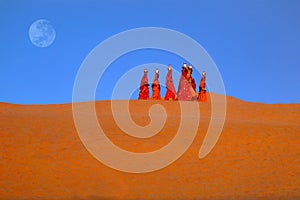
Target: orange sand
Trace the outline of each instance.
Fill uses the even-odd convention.
[[[210,103],[199,103],[201,112],[201,121],[199,125],[198,133],[192,145],[182,157],[169,166],[158,171],[144,174],[132,174],[120,172],[110,168],[97,161],[85,148],[81,142],[75,128],[72,116],[72,104],[56,105],[19,105],[0,103],[0,199],[233,199],[244,199],[271,198],[295,199],[300,198],[300,104],[276,105],[244,102],[227,96],[227,116],[223,131],[219,140],[211,153],[203,159],[198,159],[198,153],[208,127],[210,116]],[[147,125],[150,121],[148,110],[151,105],[159,103],[165,106],[168,116],[167,123],[161,132],[152,138],[144,139],[133,138],[125,134],[116,126],[110,113],[110,101],[103,101],[95,103],[100,123],[110,139],[117,145],[129,151],[142,152],[152,151],[162,147],[172,140],[176,132],[180,118],[179,102],[165,101],[130,101],[130,108],[132,118],[140,125]]]

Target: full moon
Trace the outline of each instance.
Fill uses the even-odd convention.
[[[47,47],[53,43],[55,39],[56,33],[55,29],[53,27],[49,21],[45,19],[39,19],[32,23],[29,29],[29,37],[31,41],[35,46],[40,47]]]

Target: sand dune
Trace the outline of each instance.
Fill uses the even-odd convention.
[[[134,174],[121,172],[110,168],[96,160],[86,149],[79,138],[73,120],[71,104],[51,105],[20,105],[1,103],[0,108],[0,199],[233,199],[243,199],[272,198],[295,199],[300,198],[300,104],[266,104],[245,102],[231,97],[227,97],[227,115],[223,131],[218,142],[210,154],[203,159],[198,158],[199,149],[202,143],[209,124],[211,112],[209,103],[199,103],[201,115],[197,136],[188,150],[176,161],[167,167],[157,171],[143,174]],[[97,116],[104,131],[115,144],[124,149],[135,152],[147,152],[156,150],[164,146],[174,138],[180,119],[179,102],[155,101],[130,101],[129,108],[132,118],[138,125],[145,126],[151,121],[148,115],[149,108],[154,104],[158,103],[165,107],[168,117],[164,128],[156,135],[147,139],[140,139],[131,137],[121,131],[116,125],[110,111],[111,101],[96,101]]]

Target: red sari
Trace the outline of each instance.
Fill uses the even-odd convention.
[[[160,84],[158,79],[159,75],[157,71],[155,74],[155,75],[152,85],[152,97],[151,99],[155,100],[159,100],[161,99],[160,92]]]
[[[207,102],[206,89],[205,77],[202,77],[200,82],[199,91],[198,101],[203,102]]]
[[[166,77],[166,86],[167,90],[165,96],[165,98],[163,99],[168,100],[175,100],[176,96],[176,92],[172,77],[172,70],[170,69],[169,68],[168,73]]]
[[[149,99],[149,87],[148,80],[147,71],[144,71],[144,74],[141,80],[140,87],[139,95],[138,100],[145,100]]]
[[[191,77],[187,78],[188,69],[183,67],[182,70],[182,74],[179,82],[178,91],[178,100],[186,101],[190,101],[195,99],[195,92],[193,87],[197,87],[196,86],[194,79]]]

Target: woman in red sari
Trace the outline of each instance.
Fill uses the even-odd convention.
[[[159,71],[160,70],[156,69],[154,79],[152,85],[152,97],[151,99],[155,100],[159,100],[161,99],[160,92],[160,84],[158,79],[159,77]]]
[[[197,95],[193,88],[194,80],[191,76],[192,72],[192,69],[187,66],[186,63],[184,63],[182,69],[182,74],[179,82],[178,91],[178,100],[188,101],[195,100]],[[195,85],[194,86],[195,88]]]
[[[168,72],[166,78],[166,86],[167,92],[166,90],[165,98],[163,99],[168,100],[175,100],[176,98],[176,92],[175,87],[173,82],[172,73],[172,68],[170,64],[168,67]]]
[[[149,99],[149,91],[148,76],[148,71],[146,68],[144,71],[144,74],[141,80],[140,87],[139,95],[138,99],[141,100],[145,100]]]
[[[193,69],[192,70],[192,65],[189,65],[188,70],[189,74],[188,72],[189,76],[188,74],[189,77],[187,77],[188,82],[191,84],[192,88],[191,92],[192,98],[191,100],[197,100],[196,85],[195,79],[192,77]]]
[[[200,83],[199,90],[198,101],[203,102],[207,102],[206,89],[206,81],[205,83],[206,77],[206,73],[204,70],[202,73],[202,77]]]

